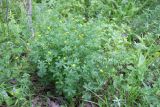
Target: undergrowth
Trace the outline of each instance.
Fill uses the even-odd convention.
[[[77,0],[37,0],[33,1],[33,27],[35,31],[35,37],[31,39],[31,34],[27,22],[26,12],[22,1],[9,1],[8,3],[2,0],[0,3],[1,12],[0,17],[0,35],[1,33],[0,43],[0,105],[12,107],[27,107],[32,106],[35,97],[38,91],[37,85],[45,87],[51,85],[56,88],[54,94],[48,91],[44,94],[41,93],[37,96],[50,97],[57,97],[61,96],[65,101],[64,105],[69,107],[82,106],[89,102],[100,107],[128,107],[132,106],[153,107],[160,106],[159,99],[160,101],[160,33],[159,29],[160,27],[160,19],[159,14],[160,8],[159,1],[143,0]],[[39,80],[34,83],[33,80],[37,74]],[[9,10],[6,15],[6,7],[9,6]]]

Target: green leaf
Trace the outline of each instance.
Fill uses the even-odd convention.
[[[146,60],[146,59],[143,54],[140,54],[138,63],[138,67],[142,66],[145,62]]]

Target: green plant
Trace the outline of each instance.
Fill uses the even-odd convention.
[[[33,21],[33,27],[35,31],[35,38],[30,38],[31,33],[28,26],[25,6],[22,1],[15,1],[9,1],[8,15],[5,10],[7,6],[6,1],[0,2],[0,34],[2,35],[0,39],[0,106],[3,105],[20,107],[31,106],[37,91],[40,97],[42,93],[44,97],[57,97],[61,96],[66,98],[69,107],[81,105],[82,106],[91,103],[101,107],[127,106],[159,106],[160,94],[160,80],[159,76],[160,62],[160,56],[159,15],[158,13],[160,9],[157,0],[153,2],[149,0],[96,0],[33,0],[33,13],[32,17]],[[39,84],[43,84],[43,87],[46,92],[45,94],[40,92],[37,87]],[[47,86],[51,86],[56,88],[56,93],[48,92]],[[38,85],[33,86],[32,82],[36,83]],[[8,16],[7,21],[5,21],[5,16]],[[37,80],[31,82],[31,78]],[[34,76],[36,71],[38,77]]]
[[[101,28],[95,24],[94,27],[92,26],[94,22],[92,21],[86,24],[83,24],[83,18],[79,17],[73,18],[75,17],[70,16],[70,17],[71,18],[58,20],[55,16],[51,15],[53,16],[47,18],[49,18],[49,20],[46,20],[40,19],[43,24],[44,25],[42,26],[37,25],[36,29],[40,29],[40,30],[36,36],[35,41],[33,41],[30,45],[31,50],[30,56],[31,61],[35,63],[37,66],[38,71],[38,75],[44,79],[49,82],[51,81],[55,82],[57,90],[60,94],[64,93],[66,97],[70,99],[76,96],[81,96],[82,93],[80,91],[84,91],[85,89],[81,88],[85,85],[89,85],[88,83],[93,81],[92,87],[95,91],[99,89],[100,85],[102,85],[104,80],[103,81],[103,76],[100,71],[100,70],[105,63],[105,59],[101,51],[101,44],[100,35],[103,35],[103,32],[101,32]],[[50,21],[51,18],[54,21],[48,25],[44,22],[46,21]],[[92,79],[95,78],[99,75],[99,76],[96,81]],[[49,26],[47,28],[43,28],[43,26],[44,26]],[[48,14],[47,11],[46,14]]]
[[[27,57],[27,53],[28,51],[26,46],[27,40],[25,40],[23,39],[28,37],[24,36],[23,38],[24,29],[23,28],[25,25],[25,19],[22,18],[25,16],[21,17],[18,17],[24,15],[22,8],[21,6],[17,6],[18,1],[17,1],[11,5],[10,6],[11,1],[8,1],[8,12],[7,17],[8,21],[5,21],[1,20],[0,27],[1,38],[0,39],[0,105],[2,105],[4,104],[8,106],[16,106],[18,107],[23,105],[24,106],[28,105],[28,102],[26,102],[26,97],[30,96],[28,94],[29,88],[31,84],[29,79],[28,65],[29,65]],[[0,15],[1,19],[4,19],[5,17]],[[4,6],[4,0],[3,3],[2,2],[1,6]],[[2,12],[5,12],[5,8],[4,8]]]

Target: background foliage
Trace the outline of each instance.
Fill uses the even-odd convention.
[[[24,1],[17,1],[15,0],[6,2],[5,0],[1,0],[0,3],[0,53],[0,105],[4,105],[20,107],[31,106],[36,90],[32,90],[34,86],[32,79],[36,73],[40,80],[35,84],[42,84],[47,87],[49,83],[56,88],[56,93],[49,96],[61,96],[65,98],[68,106],[76,106],[77,103],[83,103],[87,101],[95,102],[99,107],[126,106],[160,106],[159,99],[160,101],[160,52],[159,15],[160,5],[158,0],[75,0],[36,0],[32,1],[33,9],[33,13],[32,17],[33,21],[33,27],[35,31],[35,37],[31,39],[31,34],[27,22],[27,16]]]

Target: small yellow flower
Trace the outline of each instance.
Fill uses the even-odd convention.
[[[48,54],[51,55],[52,54],[51,51],[48,51]]]
[[[65,44],[67,44],[67,41],[64,41]]]
[[[15,57],[15,59],[18,59],[20,57]]]
[[[102,74],[104,72],[101,68],[100,71]]]
[[[50,30],[51,30],[51,27],[49,25],[47,29]]]
[[[65,60],[66,60],[66,57],[62,58]]]
[[[30,44],[31,43],[27,43],[28,47]]]
[[[75,32],[77,32],[76,28],[74,31]]]
[[[84,37],[84,34],[80,34],[79,37],[81,39],[85,38]]]
[[[76,67],[76,65],[74,64],[72,64],[72,67]]]
[[[38,36],[39,37],[41,37],[40,33]]]

